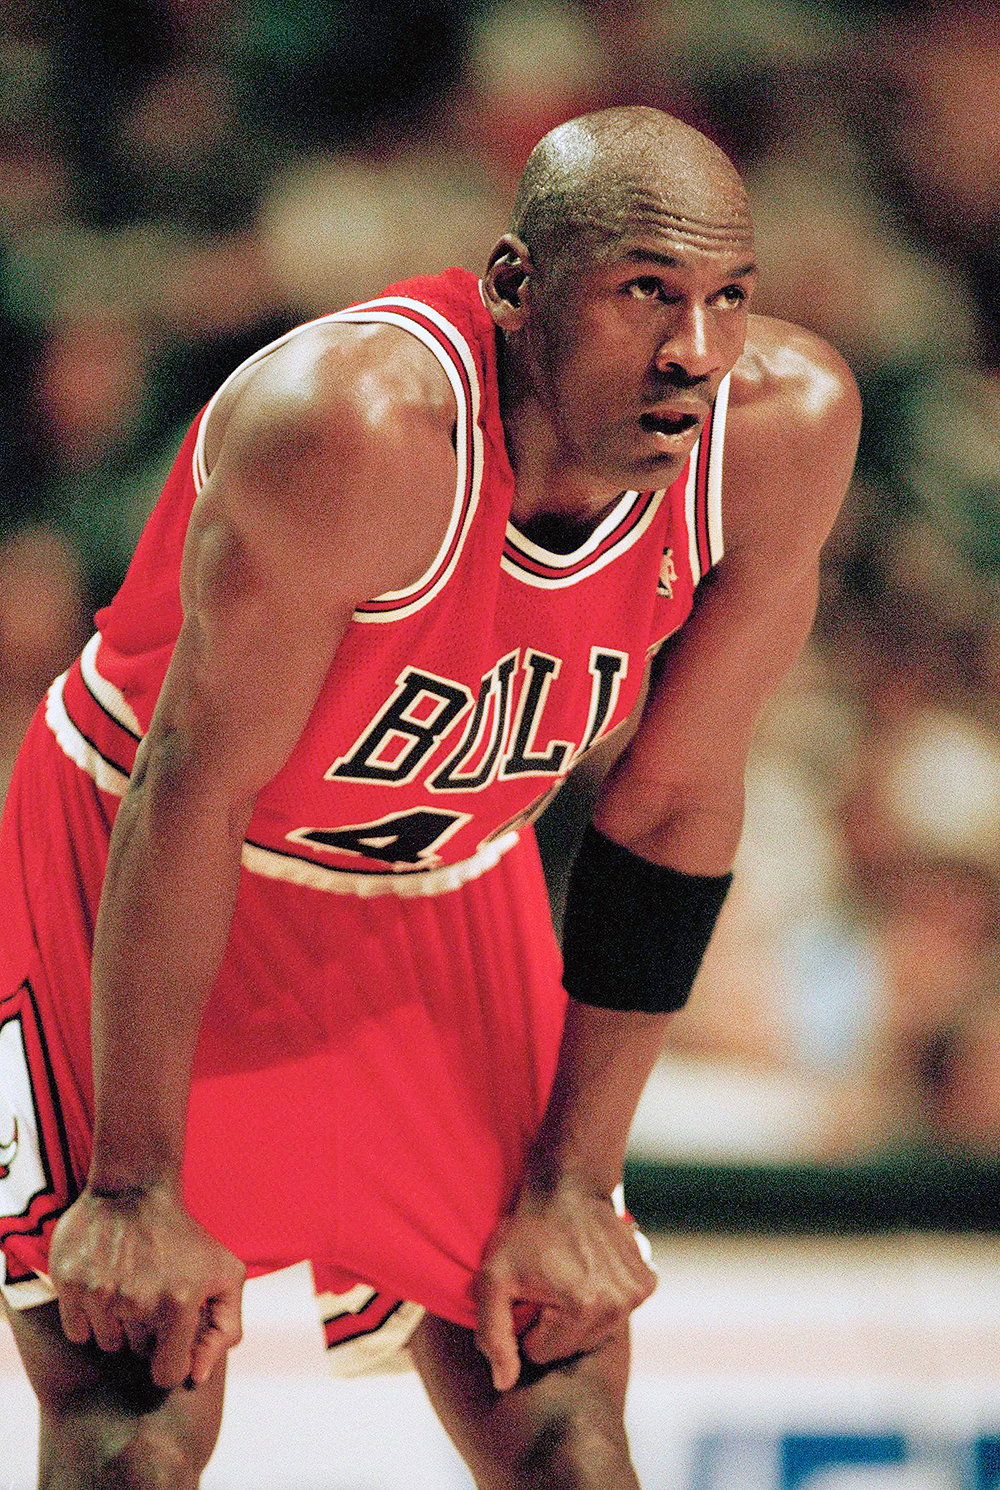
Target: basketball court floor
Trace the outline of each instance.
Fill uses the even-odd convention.
[[[628,1415],[634,1452],[644,1490],[996,1490],[1000,1483],[1000,1268],[993,1239],[901,1236],[887,1240],[662,1238],[654,1243],[660,1288],[634,1319],[635,1368]],[[227,1403],[219,1446],[203,1480],[204,1490],[471,1490],[471,1480],[439,1428],[414,1375],[330,1381],[312,1318],[309,1274],[299,1267],[247,1285],[244,1342],[231,1354]],[[33,1490],[36,1413],[6,1326],[0,1322],[0,1490]]]

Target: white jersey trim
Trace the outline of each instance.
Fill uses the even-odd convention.
[[[347,894],[366,899],[388,894],[403,899],[435,896],[453,891],[493,869],[499,861],[518,841],[518,832],[511,830],[483,845],[469,859],[423,871],[367,874],[335,868],[251,843],[244,843],[242,862],[247,870],[264,877],[278,879],[328,893]]]
[[[51,1302],[57,1298],[57,1293],[50,1277],[44,1273],[39,1273],[15,1282],[6,1282],[6,1277],[0,1278],[0,1293],[11,1308],[18,1311],[26,1310]],[[0,1260],[6,1274],[6,1263],[1,1253]]]
[[[717,564],[724,554],[722,499],[723,453],[731,380],[731,374],[727,374],[721,382],[716,396],[711,433],[708,474],[707,507],[709,544],[712,565]]]
[[[718,563],[724,552],[722,503],[723,454],[731,378],[728,373],[720,383],[713,408],[709,440],[707,471],[707,489],[704,495],[710,568]],[[698,537],[698,474],[704,430],[691,453],[685,490],[685,520],[687,529],[689,560],[694,588],[704,577],[699,556]]]
[[[84,648],[80,658],[81,674],[88,690],[109,716],[139,740],[144,733],[137,717],[120,690],[104,678],[97,669],[96,658],[102,639],[100,632],[95,632]]]
[[[622,522],[630,509],[640,498],[639,490],[631,490],[623,493],[611,510],[581,546],[569,553],[555,553],[537,544],[522,533],[509,520],[506,529],[507,537],[511,544],[526,555],[552,567],[568,567],[576,565],[597,549],[608,535]],[[662,491],[656,495],[662,498]]]
[[[425,1314],[424,1308],[415,1302],[404,1301],[380,1327],[370,1333],[346,1340],[326,1348],[328,1370],[336,1378],[349,1378],[371,1375],[394,1374],[415,1370],[415,1364],[408,1348],[410,1340]]]
[[[402,898],[434,896],[454,890],[490,871],[518,840],[518,833],[512,829],[481,846],[469,859],[417,872],[362,873],[325,866],[291,853],[287,853],[247,841],[242,848],[241,863],[248,872],[321,891],[369,898],[389,894]],[[115,796],[124,796],[130,776],[105,758],[77,727],[66,710],[63,695],[65,672],[52,683],[46,696],[46,722],[63,752],[94,781],[98,788]],[[117,691],[106,685],[112,698]]]
[[[501,570],[522,582],[541,589],[561,589],[585,580],[622,556],[643,536],[655,518],[667,489],[660,489],[654,493],[642,517],[619,542],[613,544],[593,562],[564,576],[538,575],[516,565],[506,553],[501,555]],[[553,567],[580,563],[581,558],[587,551],[597,547],[613,528],[622,521],[629,507],[638,497],[639,493],[626,493],[622,500],[583,546],[570,555],[555,555],[531,543],[515,530],[507,529],[516,536],[516,547],[526,554]]]
[[[469,345],[458,329],[434,308],[408,296],[383,297],[319,317],[294,328],[248,357],[227,377],[207,405],[201,417],[193,454],[193,479],[196,492],[200,492],[209,474],[205,455],[206,427],[218,399],[237,377],[300,334],[321,324],[392,324],[412,334],[432,353],[443,369],[452,388],[457,408],[456,453],[456,491],[445,535],[432,562],[414,584],[373,597],[372,603],[397,602],[392,609],[380,612],[355,610],[353,620],[363,623],[386,623],[411,615],[431,601],[448,582],[459,559],[479,501],[483,471],[483,438],[480,423],[480,379]],[[439,340],[405,313],[409,309],[432,323],[465,370],[469,388],[468,397],[455,366]],[[471,442],[471,480],[467,465],[467,448]]]
[[[103,756],[80,731],[68,714],[63,697],[63,690],[67,674],[63,673],[52,684],[47,692],[45,714],[46,722],[63,752],[94,781],[99,789],[117,796],[123,796],[128,785],[129,776]]]
[[[688,555],[692,578],[693,588],[697,588],[702,577],[697,538],[697,481],[698,459],[700,452],[700,438],[690,456],[685,492],[685,519],[688,541]]]

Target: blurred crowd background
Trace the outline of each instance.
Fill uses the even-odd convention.
[[[755,206],[763,274],[757,309],[814,327],[843,352],[861,383],[866,422],[855,482],[826,553],[818,625],[792,678],[764,719],[748,782],[748,822],[734,890],[691,1006],[676,1022],[663,1069],[701,1094],[687,1109],[737,1151],[756,1122],[763,1152],[839,1161],[913,1150],[991,1156],[1000,1153],[1000,441],[1000,11],[992,5],[881,3],[876,0],[479,0],[131,0],[131,4],[5,0],[0,38],[0,793],[31,710],[89,633],[94,609],[114,592],[187,423],[235,363],[293,323],[377,292],[390,280],[459,263],[477,270],[502,230],[523,158],[545,129],[580,111],[636,100],[670,109],[716,138],[745,174]]]

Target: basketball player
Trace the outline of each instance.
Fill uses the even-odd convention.
[[[655,110],[627,107],[566,123],[537,146],[482,283],[462,270],[408,283],[292,332],[238,369],[191,428],[121,588],[79,661],[52,687],[22,749],[3,820],[0,955],[0,1221],[10,1322],[41,1405],[43,1485],[195,1486],[214,1445],[244,1276],[310,1258],[333,1364],[406,1341],[434,1404],[481,1487],[637,1487],[622,1425],[630,1312],[654,1286],[633,1228],[616,1201],[629,1125],[671,1014],[685,999],[726,892],[741,823],[743,770],[756,715],[802,645],[815,609],[818,553],[849,480],[860,422],[855,384],[838,355],[808,332],[747,313],[756,273],[748,201],[730,162],[703,136]],[[529,821],[578,762],[641,709],[639,727],[606,781],[572,876],[561,966]],[[645,665],[662,645],[669,654],[643,707]]]

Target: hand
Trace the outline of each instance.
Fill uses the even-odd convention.
[[[617,1214],[610,1199],[564,1184],[542,1194],[525,1185],[512,1212],[501,1222],[488,1247],[474,1284],[478,1312],[477,1345],[489,1361],[496,1391],[512,1388],[520,1376],[521,1356],[540,1365],[599,1348],[617,1333],[631,1312],[653,1292],[657,1278],[640,1253],[632,1223]],[[514,1310],[517,1303],[537,1306],[534,1319],[518,1342]]]
[[[48,1265],[56,1291],[63,1330],[69,1340],[82,1345],[92,1336],[100,1349],[114,1353],[126,1343],[136,1353],[149,1355],[152,1380],[158,1386],[169,1390],[185,1382],[198,1386],[209,1377],[221,1356],[241,1338],[240,1300],[245,1271],[242,1263],[194,1221],[172,1187],[160,1186],[115,1198],[85,1190],[61,1218],[53,1234]]]

